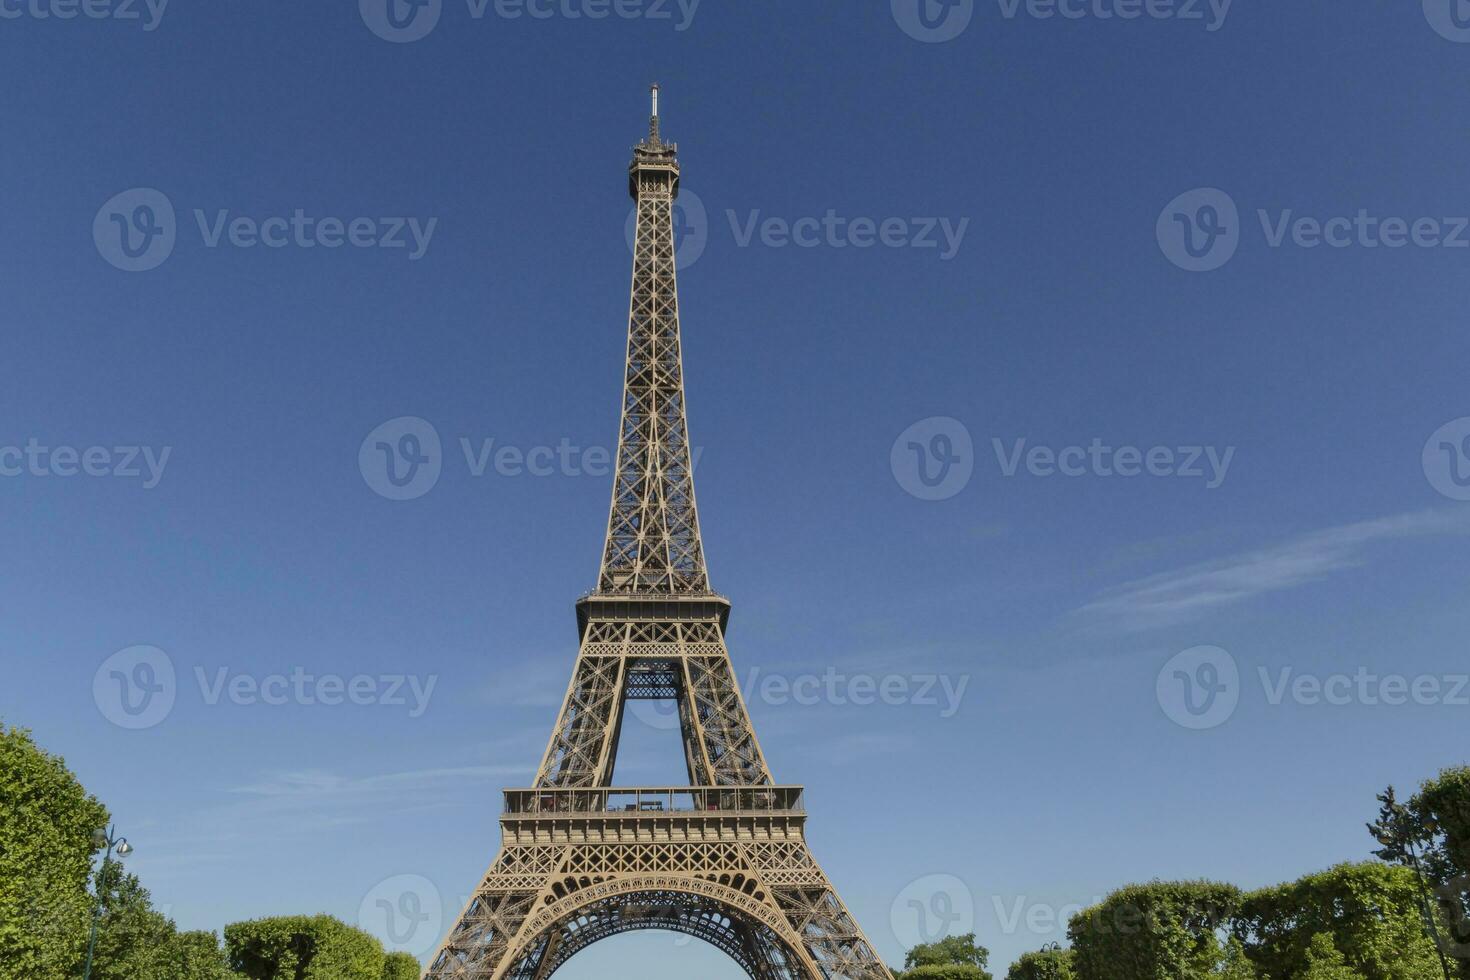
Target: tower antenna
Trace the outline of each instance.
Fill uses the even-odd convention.
[[[659,120],[659,101],[660,87],[658,83],[654,83],[651,87],[652,110],[650,119],[649,140],[650,144],[656,147],[661,143]]]

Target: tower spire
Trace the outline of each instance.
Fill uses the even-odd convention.
[[[636,203],[636,227],[623,405],[610,517],[598,588],[598,593],[674,595],[705,594],[709,589],[696,508],[685,409],[673,213],[679,185],[677,145],[660,140],[657,85],[653,85],[650,137],[635,147],[630,170],[630,191]]]

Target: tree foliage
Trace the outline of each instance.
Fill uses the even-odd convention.
[[[991,980],[991,974],[982,968],[969,963],[945,963],[943,964],[928,964],[907,969],[898,975],[900,980]]]
[[[275,917],[233,924],[225,928],[225,942],[230,967],[252,980],[383,980],[386,958],[379,940],[328,915]]]
[[[991,980],[991,974],[986,970],[990,952],[984,947],[977,944],[974,932],[962,935],[946,937],[933,943],[918,944],[907,952],[904,971],[894,971],[903,980]]]
[[[115,859],[106,865],[97,875],[98,890],[104,910],[99,925],[92,976],[96,980],[161,980],[164,959],[175,934],[174,923],[152,908],[150,896],[134,875],[126,873]]]
[[[1054,946],[1041,951],[1023,954],[1009,969],[1006,980],[1076,980],[1075,953],[1069,949],[1062,949]]]
[[[1374,863],[1340,865],[1289,883],[1251,893],[1244,898],[1235,929],[1254,963],[1270,978],[1292,978],[1305,974],[1313,955],[1322,958],[1322,935],[1343,958],[1345,965],[1368,980],[1442,980],[1438,957],[1424,930],[1418,883],[1412,871],[1404,868]]]
[[[216,933],[205,931],[175,933],[166,946],[159,966],[159,980],[238,980],[238,976],[229,969],[219,938]]]
[[[1221,940],[1220,931],[1229,924],[1240,902],[1240,892],[1232,885],[1203,881],[1187,882],[1157,882],[1127,887],[1111,894],[1101,903],[1077,914],[1068,926],[1079,980],[1218,980],[1226,966],[1233,966],[1229,944]]]
[[[417,960],[408,953],[390,953],[386,958],[382,980],[419,980],[422,970]]]
[[[983,969],[988,965],[989,951],[976,943],[976,935],[972,932],[962,935],[948,936],[933,943],[920,944],[910,949],[906,956],[905,967],[910,968],[943,965],[968,965]]]
[[[1355,970],[1347,964],[1346,959],[1333,942],[1331,936],[1326,933],[1319,933],[1312,937],[1306,949],[1304,970],[1300,975],[1303,980],[1364,980],[1364,975]]]
[[[92,907],[87,887],[94,847],[91,835],[108,820],[104,806],[86,792],[60,758],[42,751],[25,730],[0,726],[0,976],[52,980],[70,976],[83,956]]]

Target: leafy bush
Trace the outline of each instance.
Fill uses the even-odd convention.
[[[989,951],[976,943],[975,933],[969,933],[958,936],[950,936],[933,943],[921,944],[914,947],[906,955],[904,971],[894,971],[903,980],[992,980],[985,968],[988,964]]]
[[[407,953],[392,953],[387,956],[381,980],[419,980],[422,970],[417,960]]]
[[[1288,883],[1251,893],[1243,899],[1235,930],[1255,965],[1269,978],[1294,978],[1305,974],[1314,961],[1323,963],[1329,946],[1342,957],[1344,965],[1366,980],[1443,980],[1438,957],[1425,933],[1416,876],[1409,869],[1376,863],[1344,864]]]
[[[1232,958],[1229,944],[1221,940],[1220,931],[1229,924],[1240,902],[1240,891],[1231,885],[1201,881],[1172,883],[1158,882],[1127,887],[1111,894],[1103,902],[1076,915],[1069,926],[1078,980],[1218,980],[1225,968],[1240,969],[1239,957]]]
[[[386,958],[378,939],[329,915],[276,917],[233,924],[225,928],[225,942],[230,967],[252,980],[383,980]]]
[[[899,980],[991,980],[991,974],[979,967],[972,964],[958,963],[921,965],[904,971],[899,975]]]
[[[1054,948],[1041,951],[1023,954],[1009,969],[1006,980],[1076,980],[1074,951]]]

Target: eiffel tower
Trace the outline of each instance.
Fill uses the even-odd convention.
[[[572,678],[533,787],[505,790],[501,850],[429,965],[426,980],[545,980],[579,951],[600,940],[632,930],[663,929],[698,937],[729,954],[753,980],[893,980],[806,846],[802,787],[775,784],[751,724],[724,640],[731,603],[710,589],[698,525],[683,387],[673,216],[680,178],[676,144],[662,141],[655,85],[649,135],[635,147],[628,180],[636,206],[636,233],[623,407],[610,517],[597,590],[576,603],[580,647]],[[611,785],[625,705],[630,699],[676,700],[690,785],[675,787],[618,787]]]

